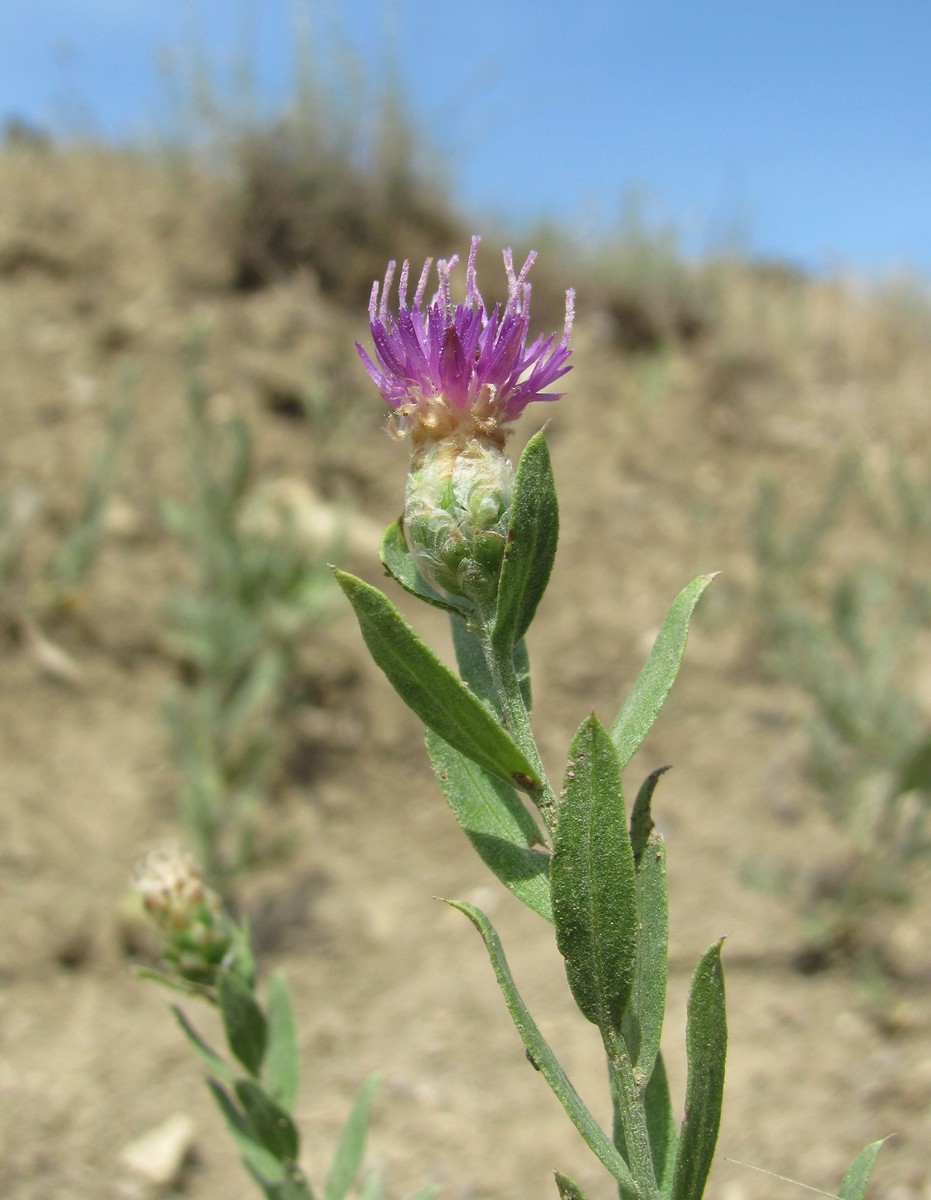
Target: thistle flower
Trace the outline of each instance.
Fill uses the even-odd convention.
[[[473,236],[467,265],[465,301],[453,304],[450,279],[459,256],[438,261],[439,289],[428,304],[424,299],[433,259],[426,260],[410,307],[408,303],[409,262],[403,262],[399,280],[397,317],[387,311],[396,264],[389,262],[380,294],[378,280],[373,284],[369,312],[376,362],[358,342],[359,357],[392,412],[392,424],[399,434],[410,434],[415,460],[428,444],[453,437],[463,442],[475,437],[503,447],[506,432],[501,426],[516,419],[531,402],[557,400],[565,393],[547,390],[572,368],[567,365],[575,292],[567,291],[565,325],[559,342],[556,334],[540,335],[528,346],[531,286],[526,279],[536,256],[532,252],[516,274],[510,249],[503,252],[508,288],[507,301],[488,311],[478,289],[475,261],[480,238]]]

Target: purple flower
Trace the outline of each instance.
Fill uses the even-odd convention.
[[[502,253],[508,282],[507,302],[487,311],[477,286],[475,261],[479,238],[473,237],[467,265],[465,302],[453,304],[449,277],[459,257],[438,261],[439,290],[428,304],[423,300],[433,259],[426,261],[410,308],[407,301],[409,262],[403,262],[398,289],[399,306],[396,318],[388,312],[388,298],[396,264],[390,261],[379,298],[379,281],[373,283],[369,312],[376,361],[357,343],[363,364],[393,412],[393,423],[399,432],[410,432],[415,447],[453,436],[479,436],[503,445],[503,423],[515,420],[530,402],[558,400],[564,393],[546,390],[572,368],[566,364],[571,352],[568,343],[573,317],[574,291],[567,291],[565,324],[561,338],[540,335],[528,346],[531,288],[526,278],[537,255],[531,253],[517,275],[509,248]]]

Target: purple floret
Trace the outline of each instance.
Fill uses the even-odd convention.
[[[564,393],[546,390],[572,368],[566,363],[571,353],[568,344],[573,319],[574,291],[567,291],[565,325],[559,342],[555,333],[526,344],[529,326],[531,288],[526,278],[536,256],[533,252],[516,275],[510,249],[502,253],[508,282],[508,301],[488,312],[477,287],[475,260],[480,238],[473,237],[468,261],[465,302],[453,305],[449,278],[459,256],[438,262],[439,289],[427,305],[423,302],[432,260],[426,260],[410,308],[408,304],[409,263],[403,262],[398,289],[399,308],[396,318],[388,312],[388,298],[396,264],[389,262],[379,300],[379,283],[373,283],[369,312],[376,361],[357,343],[362,362],[401,426],[429,439],[443,437],[462,430],[493,435],[500,423],[514,421],[530,402],[558,400]]]

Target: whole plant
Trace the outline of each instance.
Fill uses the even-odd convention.
[[[713,576],[695,578],[676,597],[629,696],[607,725],[593,713],[583,720],[568,750],[560,782],[550,781],[533,733],[531,675],[525,639],[550,578],[558,542],[558,502],[544,430],[529,438],[515,471],[505,452],[511,426],[531,403],[559,401],[565,393],[554,389],[568,372],[575,294],[567,292],[564,330],[530,338],[531,254],[517,272],[510,251],[504,251],[507,299],[488,307],[478,288],[474,237],[466,266],[464,299],[452,299],[454,257],[437,263],[438,289],[428,300],[429,259],[409,302],[409,264],[401,266],[395,312],[390,305],[395,263],[373,287],[369,310],[374,356],[358,345],[363,363],[390,409],[390,427],[410,442],[411,458],[403,517],[388,528],[381,546],[381,563],[400,588],[449,614],[459,676],[444,665],[379,589],[340,570],[335,574],[355,613],[368,649],[399,695],[425,725],[427,751],[441,791],[479,856],[505,886],[553,929],[572,995],[582,1015],[598,1030],[606,1060],[613,1120],[606,1130],[583,1103],[520,996],[492,921],[473,904],[451,900],[482,936],[501,991],[529,1057],[625,1200],[700,1200],[716,1150],[724,1087],[727,1029],[721,941],[708,948],[697,964],[689,991],[686,1036],[687,1078],[681,1121],[670,1092],[660,1044],[666,1003],[668,919],[665,846],[652,814],[661,769],[647,776],[628,807],[621,776],[656,719],[678,674],[693,610]],[[876,1141],[858,1156],[839,1187],[842,1200],[862,1197],[880,1145]],[[556,1172],[560,1197],[582,1200],[583,1192],[567,1175]]]

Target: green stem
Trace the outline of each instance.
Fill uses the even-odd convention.
[[[525,705],[512,656],[499,655],[492,644],[493,617],[481,614],[475,624],[476,631],[495,694],[498,700],[501,719],[505,728],[536,770],[537,780],[525,789],[540,812],[551,839],[555,831],[558,803],[554,792],[547,779],[532,730],[529,714]]]
[[[625,1155],[638,1188],[639,1200],[660,1200],[660,1193],[656,1180],[643,1096],[644,1086],[638,1080],[622,1037],[613,1029],[601,1030],[606,1053],[611,1090],[615,1113],[615,1142],[619,1142],[618,1133],[622,1133]],[[621,1190],[622,1197],[626,1193],[622,1185]]]

